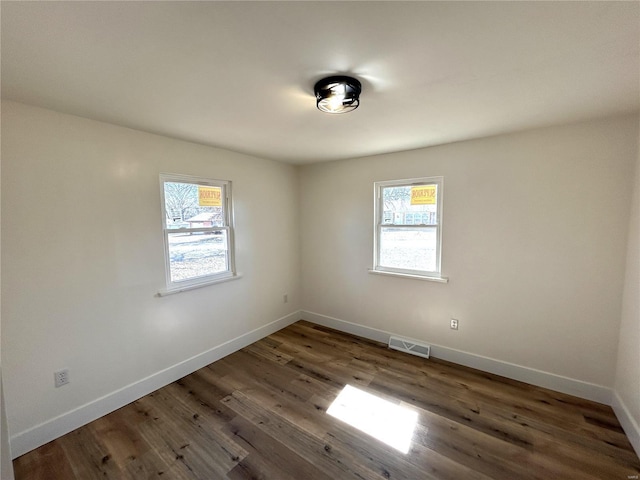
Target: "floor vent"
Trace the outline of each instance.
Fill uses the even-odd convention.
[[[429,358],[430,352],[430,345],[422,343],[417,343],[414,341],[394,336],[390,336],[389,341],[389,348],[401,351],[426,358]]]

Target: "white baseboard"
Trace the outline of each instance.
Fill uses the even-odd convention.
[[[297,311],[224,343],[193,357],[54,418],[12,436],[10,440],[12,457],[15,458],[134,401],[291,324],[301,319],[348,333],[381,342],[387,343],[390,335],[398,334],[307,311]],[[593,384],[445,347],[431,344],[431,356],[528,383],[612,406],[635,450],[640,454],[640,429],[621,399],[608,388]]]
[[[426,339],[417,339],[431,344],[431,356],[458,364],[466,366],[545,388],[605,404],[611,405],[612,398],[611,389],[606,387],[502,361],[442,346],[432,344]],[[402,335],[397,332],[390,332],[303,310],[301,314],[301,318],[317,324],[380,342],[387,343],[390,335]]]
[[[16,458],[69,432],[120,408],[199,369],[228,355],[301,319],[300,312],[296,311],[290,314],[208,350],[204,352],[109,394],[17,434],[13,435],[10,439],[12,458]]]
[[[613,392],[611,405],[625,433],[639,458],[640,456],[640,426],[637,421],[631,414],[626,405],[615,390]]]

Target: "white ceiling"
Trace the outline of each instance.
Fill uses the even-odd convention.
[[[640,106],[640,2],[138,2],[1,2],[2,97],[177,138],[298,164],[404,150],[638,110]],[[343,115],[329,115],[316,110],[312,85],[323,76],[345,73],[358,77],[364,86],[359,110]]]

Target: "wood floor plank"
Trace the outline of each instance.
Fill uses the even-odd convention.
[[[166,474],[169,469],[167,465],[158,458],[151,459],[150,457],[156,457],[155,452],[150,451],[142,455],[131,460],[125,467],[123,471],[123,479],[129,480],[136,479],[146,480],[159,478]]]
[[[250,479],[262,479],[295,480],[306,479],[331,480],[331,478],[298,454],[261,430],[255,425],[241,417],[236,417],[228,426],[230,435],[246,449],[249,453],[228,475],[231,480]]]
[[[583,480],[629,479],[640,475],[640,462],[610,407],[437,359],[426,359],[387,349],[385,345],[307,322],[300,321],[13,461],[16,480],[170,479],[242,480],[246,479],[293,480],[405,479],[410,480],[547,480],[579,478]],[[383,442],[325,413],[347,384],[419,413],[408,454],[403,454]]]
[[[203,417],[195,415],[194,411],[178,400],[169,389],[162,389],[144,398],[158,409],[160,421],[153,421],[155,429],[164,433],[166,444],[172,453],[192,469],[201,473],[204,478],[210,478],[212,473],[222,477],[249,453],[224,435],[218,435],[215,429],[209,428],[203,428]]]
[[[134,459],[145,454],[151,448],[142,438],[136,429],[131,427],[125,422],[116,421],[117,416],[105,416],[93,422],[91,426],[94,428],[94,435],[100,439],[105,449],[108,453],[110,461],[115,463],[120,471],[124,470],[129,463]]]
[[[60,439],[60,443],[68,459],[74,474],[75,478],[84,480],[111,479],[115,480],[124,477],[123,473],[116,463],[112,461],[111,454],[101,440],[96,434],[95,424],[90,424],[85,427],[80,428],[66,435]]]
[[[14,468],[16,472],[20,472],[20,479],[27,480],[36,480],[54,478],[64,478],[70,480],[76,480],[77,478],[72,468],[68,457],[62,447],[61,442],[50,442],[26,455],[19,456],[14,462]]]
[[[538,480],[561,478],[567,478],[567,468],[563,459],[546,455],[539,455],[530,437],[526,443],[521,441],[515,442],[509,441],[488,435],[470,425],[465,425],[425,410],[421,412],[424,424],[429,425],[428,432],[415,438],[417,442],[493,478],[512,478]],[[580,478],[591,479],[599,477],[593,477],[588,473],[572,468],[568,470],[574,475],[579,471]]]
[[[162,462],[169,467],[167,471],[171,471],[173,476],[182,479],[192,479],[205,480],[215,475],[219,478],[224,478],[225,472],[222,472],[220,466],[212,462],[213,459],[200,456],[201,451],[184,450],[190,445],[189,439],[173,434],[173,423],[168,424],[158,417],[157,419],[140,425],[140,433],[148,443],[155,446],[155,452]]]
[[[251,345],[242,350],[247,352],[264,358],[268,360],[273,361],[279,364],[285,364],[294,358],[292,356],[280,351],[275,347],[269,345],[265,342],[259,341]]]
[[[385,478],[381,475],[377,475],[360,465],[348,461],[341,452],[334,452],[330,445],[296,425],[281,417],[274,415],[260,404],[242,392],[236,392],[222,401],[244,418],[255,425],[268,435],[279,439],[289,448],[300,453],[322,471],[332,477],[342,479],[355,479]]]

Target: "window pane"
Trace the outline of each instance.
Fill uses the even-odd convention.
[[[168,238],[170,273],[172,283],[228,271],[227,229],[218,231],[201,233],[169,233]]]
[[[382,188],[382,224],[407,225],[437,225],[437,185],[433,184],[427,185],[417,185],[391,186]]]
[[[183,228],[203,228],[215,226],[224,226],[223,202],[222,187],[205,186],[190,183],[170,182],[164,182],[165,207],[168,229]]]
[[[380,266],[403,269],[427,271],[432,272],[436,271],[436,257],[437,235],[436,227],[413,228],[391,227],[381,227],[379,246],[380,247],[379,260]]]

